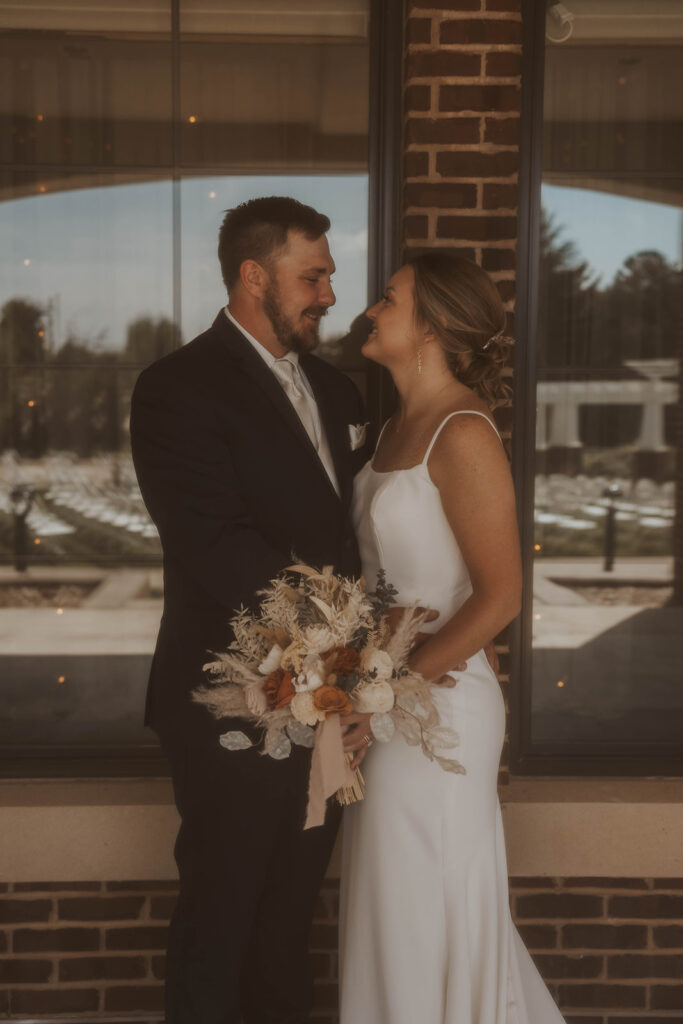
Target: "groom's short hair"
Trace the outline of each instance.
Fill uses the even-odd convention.
[[[329,231],[330,218],[311,207],[289,197],[272,196],[249,200],[226,212],[219,234],[218,254],[223,280],[228,290],[240,279],[240,267],[246,259],[254,260],[269,270],[274,261],[287,244],[289,230],[296,230],[312,241]]]

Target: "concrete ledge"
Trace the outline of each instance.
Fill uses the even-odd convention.
[[[59,781],[49,782],[0,782],[0,880],[8,882],[166,879],[176,877],[172,853],[178,822],[169,784],[166,780],[98,781]],[[557,877],[683,877],[683,780],[538,780],[515,780],[501,792],[510,874]],[[333,877],[339,874],[338,847],[329,870]]]

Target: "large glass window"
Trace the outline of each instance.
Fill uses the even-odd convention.
[[[565,4],[549,4],[546,20],[540,226],[535,270],[538,278],[538,320],[536,336],[534,533],[533,538],[533,596],[529,594],[526,623],[532,646],[521,681],[527,701],[520,722],[522,755],[542,755],[574,759],[591,758],[594,769],[613,770],[615,756],[674,758],[683,755],[683,412],[681,390],[683,323],[682,256],[683,234],[683,92],[679,73],[683,59],[683,2],[679,0],[570,0]]]
[[[325,322],[320,355],[342,366],[364,389],[365,372],[354,337],[340,344],[367,300],[368,234],[369,0],[311,1],[292,10],[286,1],[158,0],[121,6],[100,0],[26,0],[22,4],[0,2],[0,571],[0,745],[17,772],[26,758],[127,757],[132,772],[154,751],[153,737],[141,724],[147,674],[161,610],[160,545],[137,490],[130,454],[128,419],[131,389],[141,368],[205,330],[226,300],[216,256],[217,233],[225,209],[257,195],[288,194],[317,206],[331,217],[338,303]]]

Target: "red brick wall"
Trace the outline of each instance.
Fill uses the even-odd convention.
[[[405,111],[404,210],[403,236],[405,248],[448,246],[477,261],[492,274],[510,310],[514,296],[519,118],[521,90],[521,25],[520,0],[457,0],[448,3],[426,0],[409,0],[407,11],[404,105]]]
[[[123,1016],[133,1022],[160,1018],[166,924],[176,897],[174,882],[40,884],[12,886],[0,893],[0,1018],[45,1017],[67,1014],[85,1022]],[[631,1024],[683,1020],[683,880],[513,878],[511,888],[513,914],[529,950],[571,1024]],[[332,1024],[337,1021],[337,937],[338,883],[330,879],[321,893],[311,938],[316,980],[316,1023]]]
[[[517,184],[521,90],[521,0],[407,0],[404,106],[405,125],[403,205],[403,250],[446,247],[480,263],[495,280],[508,311],[510,334],[514,332],[515,258],[517,234]],[[502,662],[499,676],[506,698],[509,681],[505,637],[497,647]],[[496,409],[496,419],[506,441],[510,438],[512,408]],[[507,782],[507,743],[502,758],[501,784]]]

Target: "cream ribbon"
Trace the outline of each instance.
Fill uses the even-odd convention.
[[[310,773],[307,815],[304,829],[318,826],[324,823],[327,798],[333,795],[341,788],[353,785],[354,777],[344,754],[340,718],[337,713],[326,718],[317,726]]]

